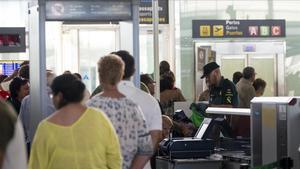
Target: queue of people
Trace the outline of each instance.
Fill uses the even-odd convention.
[[[15,73],[14,77],[8,80],[10,88],[9,97],[5,99],[8,104],[12,98],[18,101],[17,107],[13,104],[15,111],[21,112],[15,113],[15,120],[19,124],[23,123],[24,134],[22,134],[24,151],[23,157],[25,158],[23,165],[26,169],[26,159],[24,139],[25,137],[29,158],[28,167],[32,169],[55,168],[105,168],[114,169],[127,168],[134,169],[151,168],[150,163],[150,159],[157,148],[162,138],[162,114],[159,104],[155,98],[135,87],[130,80],[134,73],[134,60],[131,54],[126,51],[117,51],[110,55],[102,57],[99,61],[98,66],[101,91],[86,101],[83,101],[86,94],[85,86],[82,81],[79,74],[73,74],[68,70],[64,74],[54,78],[53,73],[47,72],[48,87],[49,91],[45,92],[49,101],[47,112],[42,112],[44,120],[41,121],[33,138],[31,138],[32,132],[29,125],[30,121],[29,110],[30,105],[29,84],[29,79],[19,78],[19,72]],[[2,132],[8,129],[1,126],[1,133],[9,136],[1,148],[0,157],[0,166],[6,169],[7,163],[5,163],[8,152],[9,141],[13,140],[13,130],[8,134]],[[23,92],[25,83],[27,92]],[[18,82],[15,86],[15,81]]]
[[[27,169],[26,155],[28,155],[28,168],[35,169],[91,168],[116,169],[146,169],[155,168],[155,157],[158,151],[158,144],[161,140],[170,136],[173,130],[181,126],[173,120],[174,102],[186,100],[180,89],[175,86],[175,77],[167,61],[160,62],[160,102],[153,97],[155,82],[149,74],[141,75],[141,86],[145,91],[135,87],[131,80],[135,70],[134,58],[129,52],[121,50],[100,58],[98,65],[100,84],[90,97],[79,74],[68,71],[56,78],[53,72],[47,70],[47,89],[46,93],[47,103],[47,112],[42,112],[43,118],[34,134],[30,125],[30,119],[29,66],[28,62],[23,63],[20,69],[15,71],[11,76],[1,78],[0,91],[8,92],[1,95],[0,106],[0,169]],[[241,74],[236,72],[234,83],[223,77],[217,63],[211,62],[203,67],[203,77],[207,85],[207,89],[200,98],[209,102],[210,106],[225,107],[250,107],[250,101],[253,97],[263,95],[266,82],[261,79],[255,79],[256,71],[251,67],[246,67]],[[238,124],[244,120],[237,118],[225,117],[230,123],[236,135],[248,137],[247,123]],[[11,159],[17,159],[22,162],[12,163]],[[18,156],[13,155],[18,151]]]

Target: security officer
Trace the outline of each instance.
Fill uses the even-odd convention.
[[[203,67],[204,74],[201,78],[201,79],[206,78],[207,83],[210,85],[209,104],[213,107],[226,107],[231,108],[238,107],[238,94],[234,84],[229,80],[222,77],[221,74],[219,67],[221,67],[215,62],[211,62],[207,64]]]
[[[221,67],[215,62],[211,62],[207,64],[203,67],[203,68],[204,73],[201,79],[206,78],[206,81],[210,87],[209,100],[209,106],[212,107],[228,107],[226,108],[238,107],[238,94],[234,84],[229,80],[222,77],[221,74],[219,67]],[[218,140],[220,135],[220,131],[223,129],[230,135],[227,137],[232,137],[234,136],[231,128],[229,124],[231,123],[231,118],[230,116],[218,115],[211,115],[212,118],[218,118],[225,119],[224,123],[222,127],[218,126],[214,126],[212,130],[212,132],[209,137],[214,140]]]

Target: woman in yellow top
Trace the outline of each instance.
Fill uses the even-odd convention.
[[[29,162],[29,169],[120,169],[122,165],[120,147],[116,133],[111,123],[104,113],[92,108],[88,108],[81,104],[80,103],[83,98],[85,88],[84,84],[71,74],[66,74],[56,77],[51,86],[53,93],[53,103],[58,110],[51,116],[40,123],[33,142],[31,152],[31,156]]]

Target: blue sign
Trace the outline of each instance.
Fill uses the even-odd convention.
[[[89,80],[89,79],[88,75],[84,75],[83,80]]]
[[[14,71],[15,70],[20,68],[20,64],[18,63],[0,63],[1,69],[2,67],[2,72],[0,72],[0,73],[4,75],[8,75],[8,76],[12,74]]]
[[[256,45],[254,44],[248,44],[243,46],[243,51],[246,52],[255,52],[256,50]]]

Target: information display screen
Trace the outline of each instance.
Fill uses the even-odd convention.
[[[112,0],[108,1],[102,0],[97,1],[93,0],[88,0],[82,1],[74,0],[64,1],[55,0],[51,1],[46,1],[46,19],[49,21],[115,21],[132,20],[132,14],[131,1],[127,0]]]
[[[19,47],[21,45],[20,36],[21,35],[15,34],[0,34],[0,46],[10,46]]]
[[[0,74],[9,76],[10,75],[14,72],[14,70],[18,69],[20,68],[20,64],[24,61],[0,61]]]
[[[26,46],[25,41],[26,37],[25,32],[25,28],[23,27],[0,27],[0,53],[9,53],[22,52],[26,52]]]

